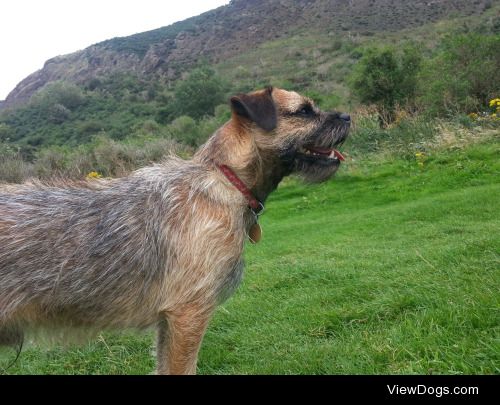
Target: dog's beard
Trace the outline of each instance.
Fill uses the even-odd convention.
[[[321,128],[310,136],[301,141],[299,144],[291,145],[284,149],[281,156],[282,161],[292,167],[292,171],[303,177],[306,182],[316,183],[325,181],[332,177],[339,168],[344,157],[337,149],[343,144],[348,134],[349,129],[349,125],[337,125],[333,127]]]
[[[306,182],[313,183],[317,183],[325,181],[332,177],[336,172],[340,166],[340,159],[333,162],[328,162],[324,160],[309,160],[307,156],[296,159],[296,171]]]

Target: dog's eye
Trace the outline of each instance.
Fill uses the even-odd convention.
[[[315,114],[315,113],[311,105],[303,105],[296,113],[297,115],[306,116],[311,116]]]

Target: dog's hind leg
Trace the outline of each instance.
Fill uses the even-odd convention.
[[[160,314],[160,320],[158,326],[157,355],[157,374],[196,374],[197,358],[201,343],[213,311],[213,307],[201,307],[197,305],[186,305],[180,310]]]
[[[0,373],[6,370],[14,364],[18,359],[22,349],[24,340],[24,335],[23,330],[19,328],[14,326],[8,326],[0,324],[0,350],[2,346],[4,346],[13,348],[16,352],[16,356],[4,370],[0,369]],[[3,365],[0,366],[3,368]]]
[[[5,324],[0,323],[0,346],[5,346],[18,347],[22,345],[24,338],[24,334],[22,328],[15,324],[9,323]]]

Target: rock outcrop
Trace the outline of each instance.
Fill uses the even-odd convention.
[[[392,31],[423,24],[443,18],[451,12],[467,15],[481,12],[488,7],[489,0],[430,0],[424,1],[380,0],[234,0],[227,5],[167,27],[122,38],[116,38],[93,45],[84,50],[68,55],[55,57],[47,61],[42,69],[30,75],[17,85],[0,107],[13,107],[26,103],[35,92],[50,82],[64,80],[79,84],[87,82],[93,78],[119,72],[131,72],[140,76],[154,75],[163,80],[171,80],[201,60],[216,62],[244,52],[267,41],[299,33],[303,30],[317,30],[325,32],[354,32],[367,33],[379,31]]]

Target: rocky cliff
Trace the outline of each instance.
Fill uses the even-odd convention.
[[[264,42],[308,30],[344,33],[349,32],[370,33],[380,31],[394,31],[421,25],[438,20],[451,14],[468,15],[483,12],[492,3],[488,0],[429,0],[425,1],[385,0],[233,0],[228,5],[178,23],[151,31],[121,38],[116,38],[93,45],[84,50],[68,55],[56,57],[47,61],[42,69],[32,74],[17,85],[0,107],[11,107],[23,104],[39,89],[49,82],[63,80],[79,84],[116,72],[132,72],[138,75],[156,76],[161,80],[176,79],[180,73],[202,60],[213,62],[239,54]]]

